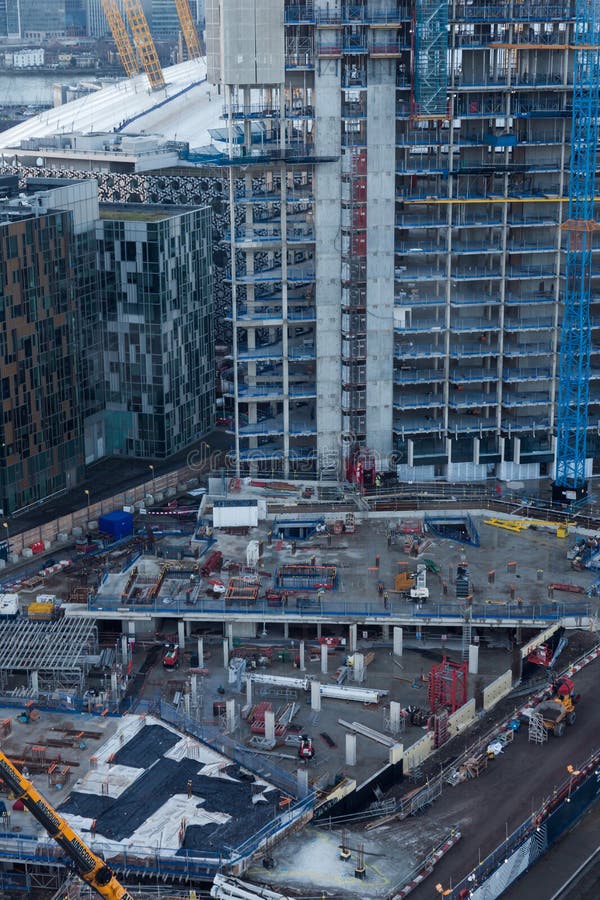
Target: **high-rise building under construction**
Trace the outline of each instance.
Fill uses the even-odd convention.
[[[504,478],[527,478],[554,473],[558,360],[564,278],[569,159],[572,111],[575,3],[549,0],[423,0],[293,3],[282,0],[208,0],[206,9],[209,80],[220,85],[231,150],[221,161],[229,173],[233,362],[223,381],[233,406],[236,443],[241,471],[275,471],[286,477],[298,466],[321,468],[365,447],[393,463],[402,479],[478,480],[494,474]],[[592,271],[592,348],[588,456],[595,457],[600,418],[600,330],[600,257]]]

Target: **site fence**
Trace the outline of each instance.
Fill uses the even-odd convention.
[[[41,541],[56,542],[59,534],[71,534],[74,528],[81,528],[84,534],[88,528],[88,522],[97,521],[99,517],[126,506],[132,506],[145,500],[146,496],[173,495],[186,489],[192,479],[197,477],[203,467],[200,458],[196,470],[186,466],[169,473],[158,475],[138,485],[105,499],[85,505],[73,512],[21,533],[10,533],[10,553],[22,553],[23,549]],[[14,521],[18,524],[18,517]]]

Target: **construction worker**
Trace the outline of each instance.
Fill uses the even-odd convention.
[[[375,479],[375,485],[377,490],[381,489],[382,484],[382,480],[381,475],[380,473],[377,473]]]
[[[384,609],[388,610],[389,597],[388,592],[386,589],[383,594],[383,597]]]

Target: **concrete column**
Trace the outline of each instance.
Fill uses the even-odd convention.
[[[226,728],[228,732],[233,732],[235,728],[235,699],[231,699],[226,701]]]
[[[357,737],[355,733],[346,734],[345,743],[345,762],[347,766],[355,766],[357,761],[357,755],[356,751]]]
[[[233,649],[233,623],[227,623],[226,628],[226,632],[229,650]]]
[[[390,706],[390,729],[393,734],[397,734],[400,730],[400,718],[401,704],[395,701],[391,701]]]
[[[320,682],[313,680],[310,685],[311,691],[311,709],[314,711],[321,711],[321,705]]]
[[[384,624],[383,626],[382,624],[382,640],[385,642],[389,642],[390,638],[390,627],[388,624]]]
[[[319,641],[322,635],[322,627],[320,623],[317,623],[316,630],[317,641],[318,639]]]
[[[191,697],[190,693],[184,693],[184,709],[186,716],[190,717],[191,709]]]
[[[178,642],[179,646],[183,652],[185,645],[185,624],[183,620],[179,620],[178,623]]]
[[[246,701],[247,705],[252,705],[252,681],[251,677],[247,676],[246,679]]]
[[[308,793],[308,768],[297,769],[297,778],[298,792],[300,796],[306,796]]]
[[[275,712],[267,710],[265,713],[265,737],[267,741],[274,742],[275,740]]]
[[[305,642],[301,640],[299,647],[299,665],[300,671],[306,671],[305,658]]]
[[[349,627],[349,640],[348,647],[349,653],[353,653],[356,651],[357,641],[357,624],[351,624]]]
[[[122,655],[123,663],[126,666],[129,660],[129,651],[128,636],[124,633],[121,637],[121,651]]]
[[[118,695],[118,688],[117,673],[112,671],[111,676],[111,694],[114,700]]]
[[[203,638],[198,638],[198,643],[197,641],[198,646],[197,650],[198,654],[198,668],[204,668],[204,657]]]
[[[185,636],[186,638],[190,636],[192,627],[192,622],[188,620],[184,621],[185,632]]]
[[[470,674],[478,674],[479,649],[478,645],[471,644],[469,647],[469,651],[468,670]]]
[[[403,631],[402,627],[394,627],[393,632],[393,652],[394,656],[402,656],[403,652]]]
[[[285,639],[289,639],[289,624],[288,622],[284,622],[283,629],[284,627],[284,637]]]
[[[353,680],[358,683],[362,683],[364,679],[364,654],[356,652],[353,656],[354,660],[353,671]]]
[[[321,644],[321,670],[322,674],[327,674],[328,668],[328,646],[325,644]]]
[[[197,703],[197,674],[192,674],[190,679],[191,693],[191,702],[193,707],[196,708],[198,704]]]
[[[136,622],[134,621],[129,621],[127,624],[127,631],[128,635],[133,636],[136,634]]]
[[[223,642],[223,665],[226,670],[229,664],[229,644],[227,638],[224,638],[222,644]]]
[[[39,686],[38,671],[31,671],[31,687],[34,698],[37,698],[39,694]]]

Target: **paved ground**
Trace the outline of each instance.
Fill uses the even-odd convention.
[[[324,889],[328,898],[383,896],[394,885],[401,881],[426,853],[453,829],[459,829],[463,837],[436,868],[433,874],[411,896],[418,900],[438,896],[434,886],[440,882],[444,888],[455,885],[510,833],[567,777],[567,765],[582,763],[600,743],[600,729],[595,690],[600,672],[599,660],[578,674],[576,684],[582,696],[578,709],[578,720],[562,739],[554,739],[542,747],[528,743],[527,729],[522,729],[503,755],[492,761],[480,779],[465,782],[454,787],[444,786],[442,797],[417,818],[410,818],[366,833],[352,826],[349,842],[355,849],[363,842],[366,849],[382,854],[380,858],[366,856],[367,881],[357,883],[347,865],[341,862],[336,849],[341,840],[341,832],[311,829],[281,844],[274,852],[276,868],[268,874],[256,867],[251,874],[258,880],[281,887],[289,885],[312,895]],[[510,898],[549,898],[558,885],[557,876],[545,873],[543,860],[531,874],[530,890],[517,894],[511,889]]]
[[[32,528],[38,527],[56,518],[70,513],[82,508],[86,500],[84,493],[86,489],[90,490],[93,502],[108,498],[141,483],[149,480],[149,464],[154,465],[155,477],[181,468],[189,459],[194,467],[197,463],[203,444],[208,443],[213,453],[230,448],[230,437],[222,431],[216,431],[185,450],[164,460],[153,460],[122,458],[104,459],[86,468],[86,479],[71,490],[53,500],[8,518],[11,535],[15,535]],[[218,457],[214,455],[213,464],[217,464]],[[211,455],[204,447],[203,453]]]
[[[576,676],[576,688],[582,695],[577,710],[577,721],[562,739],[550,739],[547,744],[540,746],[528,743],[526,729],[522,729],[503,755],[491,763],[481,778],[446,789],[441,799],[416,821],[407,820],[403,828],[416,829],[426,838],[433,827],[458,828],[463,838],[437,867],[434,874],[411,895],[417,900],[433,897],[433,884],[456,884],[477,866],[479,855],[482,859],[522,822],[567,776],[567,765],[580,765],[600,744],[600,719],[597,713],[597,686],[600,673],[600,660],[596,660]],[[527,895],[541,898],[551,896],[552,890]],[[539,865],[539,873],[544,871],[544,861]]]

